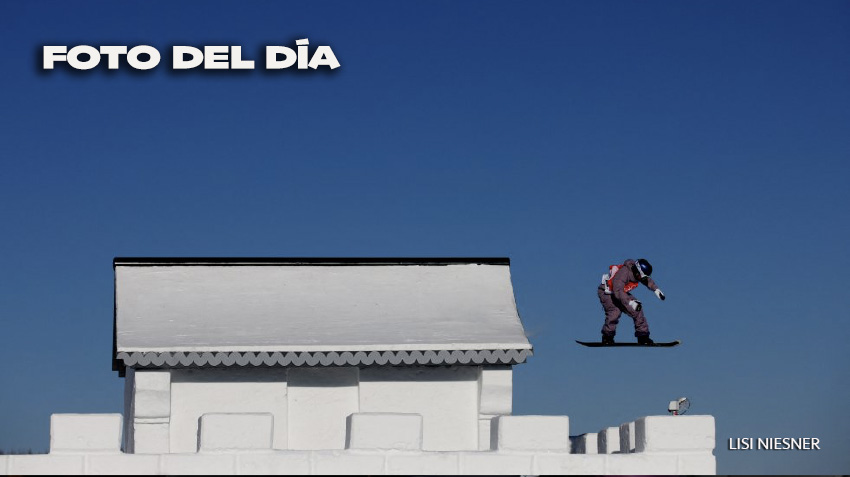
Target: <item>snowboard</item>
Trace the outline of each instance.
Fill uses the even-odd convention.
[[[636,342],[616,342],[612,345],[604,345],[600,342],[588,342],[576,340],[577,343],[589,347],[673,347],[681,344],[681,340],[677,340],[669,342],[656,342],[653,344],[639,344]]]

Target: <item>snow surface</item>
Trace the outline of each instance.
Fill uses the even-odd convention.
[[[275,266],[223,265],[116,266],[116,329],[117,350],[126,352],[217,351],[351,351],[530,349],[516,307],[508,264],[292,266],[284,263]]]

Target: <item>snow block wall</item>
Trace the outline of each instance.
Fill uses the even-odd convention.
[[[569,420],[567,416],[499,416],[493,420],[491,432],[491,449],[502,451],[536,451],[569,452],[570,447],[569,428]]]
[[[576,448],[575,453],[582,454],[595,454],[599,453],[597,441],[598,437],[598,433],[586,433],[578,436],[578,440]]]
[[[212,413],[203,415],[200,419],[198,438],[198,452],[252,450],[271,450],[273,435],[273,415],[269,413]]]
[[[620,432],[618,427],[609,427],[601,430],[598,434],[598,454],[609,454],[618,453],[620,450]]]
[[[581,436],[576,447],[578,453],[582,453],[588,457],[592,454],[608,455],[606,473],[657,474],[677,473],[682,474],[716,474],[716,462],[713,453],[715,445],[715,426],[714,417],[709,415],[693,415],[691,416],[647,416],[631,422],[624,423],[617,427],[608,427],[595,434],[586,434]],[[597,444],[596,449],[592,449],[590,444],[594,439]]]
[[[73,453],[101,453],[120,452],[122,431],[122,416],[118,414],[55,414],[51,416],[50,449],[50,454]]]
[[[510,414],[512,373],[510,366],[390,366],[384,367],[335,367],[212,369],[128,370],[124,426],[126,430],[123,448],[127,453],[185,453],[198,451],[199,421],[207,414],[255,413],[270,414],[274,423],[271,448],[283,450],[341,450],[346,448],[347,420],[353,414],[370,413],[413,414],[422,420],[421,449],[425,451],[490,449],[490,420],[500,414]],[[487,422],[486,429],[481,430],[481,422]]]
[[[382,367],[364,368],[360,370],[359,397],[359,412],[418,414],[423,418],[423,434],[422,449],[428,451],[457,450],[478,450],[479,393],[479,377],[488,368],[472,366],[455,366],[451,367]]]
[[[372,449],[395,450],[422,450],[423,430],[421,414],[373,413],[356,413],[348,416],[347,423],[346,449]]]
[[[170,451],[170,434],[171,398],[171,373],[167,370],[147,370],[136,372],[132,369],[128,369],[125,379],[125,402],[124,425],[126,431],[124,435],[124,449],[131,453],[146,454],[166,453]]]
[[[304,475],[343,474],[347,475],[440,474],[540,475],[551,474],[714,474],[716,470],[714,455],[714,419],[710,416],[647,416],[634,421],[635,448],[633,452],[573,454],[569,452],[569,422],[567,416],[501,416],[494,421],[494,451],[424,451],[416,449],[421,443],[421,415],[360,413],[346,419],[348,450],[270,450],[273,420],[270,414],[245,413],[241,414],[206,414],[200,420],[199,453],[129,454],[120,451],[121,415],[54,415],[51,420],[51,453],[47,455],[22,455],[0,456],[0,474],[127,474],[150,475],[188,474],[299,474]],[[585,446],[593,439],[588,437]]]

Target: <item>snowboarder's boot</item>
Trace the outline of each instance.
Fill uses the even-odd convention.
[[[650,335],[644,335],[642,336],[638,336],[638,344],[641,345],[650,345],[654,344],[654,341],[648,336]]]
[[[604,335],[603,333],[601,341],[602,346],[603,345],[613,345],[615,344],[614,337],[611,335]]]

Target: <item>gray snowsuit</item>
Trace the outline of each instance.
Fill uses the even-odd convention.
[[[649,336],[649,328],[642,309],[635,311],[628,305],[630,301],[635,300],[634,296],[625,290],[628,284],[643,283],[654,293],[658,288],[651,277],[647,277],[646,282],[641,282],[639,278],[635,273],[634,268],[636,261],[629,259],[624,262],[611,279],[611,294],[605,293],[605,282],[598,287],[598,296],[605,312],[605,323],[602,329],[602,335],[613,337],[616,333],[616,328],[623,311],[634,320],[636,337]]]

